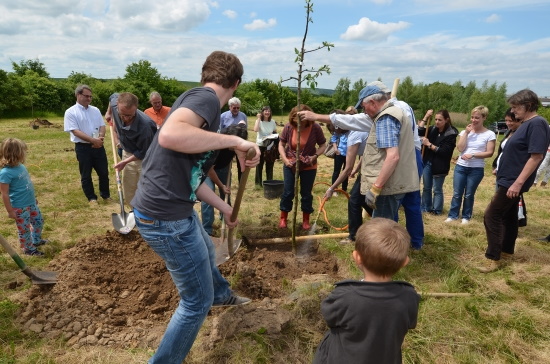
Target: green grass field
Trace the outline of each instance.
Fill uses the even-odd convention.
[[[468,297],[423,298],[420,307],[418,326],[407,335],[404,345],[404,363],[550,363],[550,245],[535,240],[550,233],[549,189],[535,188],[525,196],[528,213],[528,227],[521,228],[514,260],[502,269],[491,274],[480,274],[474,267],[482,261],[486,243],[482,217],[494,190],[494,180],[487,160],[485,177],[477,191],[473,217],[470,224],[464,226],[458,223],[444,224],[445,216],[425,215],[425,245],[422,251],[411,252],[411,263],[394,278],[411,282],[420,292],[469,293]],[[68,134],[62,131],[62,118],[51,118],[54,127],[33,130],[26,119],[0,119],[1,139],[10,136],[25,140],[29,147],[27,166],[35,186],[39,203],[45,218],[45,237],[53,242],[44,248],[48,259],[23,258],[33,268],[40,269],[64,249],[75,245],[82,239],[112,230],[111,213],[119,211],[119,205],[102,205],[96,209],[90,209],[80,187],[77,161]],[[22,274],[7,254],[0,254],[0,364],[41,363],[56,364],[77,362],[115,364],[144,363],[148,356],[147,352],[98,348],[69,348],[62,342],[39,339],[21,331],[12,321],[17,312],[16,297],[30,286],[29,281],[17,288],[8,287],[8,283],[21,279]],[[264,192],[255,186],[252,170],[240,216],[242,230],[277,235],[278,200],[265,204],[254,203]],[[284,361],[284,352],[276,352],[276,345],[267,343],[268,349],[245,349],[222,363],[267,363]],[[336,240],[322,241],[322,248],[335,253],[356,279],[358,273],[350,259],[351,246],[340,246]],[[342,226],[347,223],[345,198],[338,196],[326,205],[333,226]],[[14,222],[8,219],[2,206],[0,213],[0,233],[19,251]],[[316,182],[331,182],[332,160],[321,158]],[[448,208],[452,190],[452,171],[445,181],[445,214]],[[321,184],[314,187],[315,199],[322,196],[327,187]],[[281,161],[275,164],[275,179],[282,179]],[[254,120],[249,118],[249,140],[255,140],[255,133],[251,131]],[[116,200],[116,188],[112,167],[111,192]],[[112,165],[111,146],[108,137],[105,145]],[[311,340],[311,336],[303,335],[302,340]],[[285,117],[277,116],[276,121],[284,121]],[[313,351],[318,342],[310,342]],[[309,330],[297,327],[296,332]],[[314,304],[309,310],[319,310]],[[310,352],[304,354],[304,358],[311,356]]]

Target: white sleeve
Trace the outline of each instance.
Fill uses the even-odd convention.
[[[371,118],[367,115],[363,113],[356,114],[352,115],[344,114],[336,114],[334,113],[329,115],[331,121],[334,126],[345,130],[349,130],[366,132],[370,132],[373,122]]]

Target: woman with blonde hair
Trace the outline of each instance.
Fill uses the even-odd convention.
[[[472,109],[471,114],[470,122],[462,132],[460,132],[458,141],[456,145],[460,155],[454,170],[453,183],[453,196],[451,201],[451,205],[446,222],[451,222],[458,219],[461,207],[462,205],[462,224],[468,224],[473,215],[474,197],[476,190],[484,176],[484,159],[492,157],[494,153],[496,137],[495,133],[484,127],[484,123],[488,115],[489,109],[481,104]]]
[[[326,139],[321,128],[317,123],[304,120],[300,121],[297,113],[304,110],[313,111],[308,105],[300,105],[300,108],[294,106],[289,115],[289,121],[285,126],[280,136],[279,151],[282,160],[284,164],[283,168],[284,190],[281,197],[280,206],[281,213],[280,217],[279,228],[287,228],[288,212],[292,211],[294,195],[296,164],[298,157],[300,161],[298,174],[299,173],[301,204],[301,209],[303,213],[303,218],[302,229],[309,230],[311,226],[309,221],[310,215],[313,211],[312,200],[313,202],[312,190],[316,175],[317,167],[317,159],[324,152],[326,145]],[[300,155],[296,153],[298,138],[298,122],[300,122]]]

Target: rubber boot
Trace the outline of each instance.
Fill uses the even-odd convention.
[[[310,217],[310,213],[307,213],[303,212],[303,219],[302,228],[305,230],[310,230],[311,228],[310,222],[309,221]]]
[[[278,227],[282,229],[288,228],[287,227],[287,222],[288,212],[284,211],[281,211],[279,226]]]

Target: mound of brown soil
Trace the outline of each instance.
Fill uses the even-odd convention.
[[[124,236],[112,231],[102,236],[97,236],[83,240],[73,247],[65,250],[51,262],[47,269],[58,272],[58,283],[51,286],[32,286],[21,301],[21,310],[18,320],[23,327],[47,338],[65,338],[69,345],[105,345],[117,347],[149,347],[156,348],[168,321],[179,301],[178,295],[162,260],[153,252],[136,231]],[[234,257],[219,267],[223,274],[235,283],[233,287],[240,295],[247,296],[256,300],[247,307],[249,314],[245,317],[256,320],[261,317],[270,322],[249,323],[243,322],[243,317],[238,317],[239,327],[244,329],[251,326],[272,327],[275,321],[285,321],[283,314],[274,319],[272,313],[276,311],[273,302],[293,291],[293,281],[309,275],[329,274],[328,280],[335,281],[338,269],[336,259],[328,254],[314,252],[311,256],[298,259],[286,248],[273,246],[260,248],[242,247]],[[215,317],[226,309],[216,309],[211,312]],[[227,317],[223,320],[227,326]],[[249,312],[260,310],[254,314]]]

